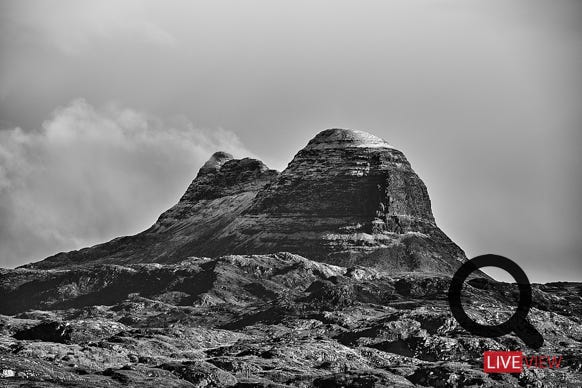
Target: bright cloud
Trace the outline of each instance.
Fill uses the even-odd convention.
[[[42,258],[59,251],[76,249],[121,235],[135,233],[151,225],[160,213],[177,201],[197,171],[214,151],[223,150],[239,156],[249,155],[234,133],[223,130],[212,131],[197,129],[185,119],[174,120],[170,123],[142,112],[113,105],[97,109],[81,98],[55,111],[39,130],[30,132],[17,128],[0,131],[0,266],[11,266]]]

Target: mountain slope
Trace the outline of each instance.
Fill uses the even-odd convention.
[[[118,238],[106,243],[76,251],[60,253],[42,261],[24,266],[31,268],[52,268],[77,264],[98,263],[118,263],[173,262],[182,260],[196,251],[217,232],[229,224],[250,206],[258,191],[278,175],[277,171],[269,169],[260,161],[248,158],[238,160],[223,152],[216,152],[205,164],[178,203],[160,216],[154,225],[147,230],[136,235]]]

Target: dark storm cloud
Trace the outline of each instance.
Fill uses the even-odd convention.
[[[405,1],[296,1],[282,2],[260,1],[165,2],[143,1],[88,2],[16,1],[3,5],[0,75],[1,120],[23,128],[36,128],[56,107],[81,96],[99,106],[115,101],[166,117],[185,114],[199,128],[224,128],[236,132],[249,148],[272,166],[281,169],[316,132],[329,127],[349,127],[374,132],[404,151],[429,189],[438,224],[471,255],[494,251],[515,258],[535,280],[562,279],[580,280],[582,269],[579,258],[580,206],[580,139],[582,88],[581,3],[577,1]]]

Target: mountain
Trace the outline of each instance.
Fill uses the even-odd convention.
[[[522,350],[531,357],[531,353],[514,333],[495,338],[480,338],[461,328],[451,314],[446,295],[454,269],[466,259],[462,251],[435,225],[427,189],[401,152],[373,135],[354,130],[329,129],[315,136],[280,174],[254,159],[236,159],[224,152],[216,152],[202,168],[178,203],[160,216],[154,225],[144,232],[73,252],[63,253],[17,269],[0,269],[0,387],[262,387],[549,387],[582,386],[582,283],[534,284],[529,321],[545,338],[537,354],[560,356],[561,369],[526,368],[519,374],[488,374],[483,371],[484,350]],[[520,295],[516,284],[497,282],[477,270],[463,287],[463,304],[468,315],[481,324],[499,324],[513,316]]]
[[[266,254],[286,251],[302,255],[316,261],[347,266],[356,264],[400,272],[415,271],[450,273],[466,259],[463,251],[446,236],[436,225],[426,187],[413,170],[403,153],[378,137],[362,131],[342,129],[329,129],[319,133],[296,155],[282,173],[271,170],[260,161],[248,158],[236,159],[224,152],[216,152],[203,167],[178,203],[162,215],[151,228],[134,236],[118,238],[107,243],[73,252],[61,253],[37,263],[29,264],[27,268],[54,268],[73,264],[106,263],[124,264],[153,262],[174,263],[192,256],[218,257],[227,254]]]

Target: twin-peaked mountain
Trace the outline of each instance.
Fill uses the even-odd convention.
[[[236,159],[224,152],[216,152],[203,167],[178,203],[160,216],[151,228],[134,236],[122,237],[93,247],[56,255],[27,266],[34,268],[51,268],[77,264],[100,263],[142,263],[146,262],[173,263],[194,256],[215,257],[228,254],[263,254],[284,251],[295,253],[313,260],[344,266],[358,265],[375,267],[396,272],[417,271],[451,273],[465,258],[463,251],[438,228],[433,217],[427,189],[411,167],[404,154],[376,136],[360,131],[330,128],[320,133],[298,152],[283,173],[272,170],[256,159]]]

